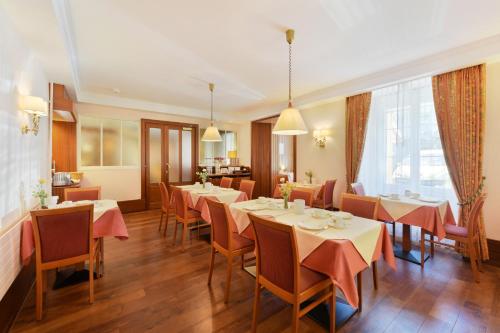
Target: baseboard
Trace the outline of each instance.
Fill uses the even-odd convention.
[[[35,267],[34,260],[32,260],[28,266],[24,266],[4,296],[0,301],[0,333],[7,333],[10,329],[23,305],[24,302],[35,282]]]
[[[489,257],[490,259],[485,263],[495,266],[500,267],[500,241],[497,240],[487,239],[488,248],[489,252]]]
[[[118,201],[118,205],[122,213],[126,213],[137,212],[145,210],[146,206],[146,204],[145,200],[141,199],[136,200]]]

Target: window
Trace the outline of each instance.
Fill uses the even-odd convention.
[[[130,121],[110,119],[105,119],[86,117],[80,117],[80,163],[82,167],[111,166],[115,167],[128,166],[138,166],[139,162],[139,123],[134,121]]]
[[[453,208],[457,207],[457,199],[453,189],[444,157],[434,108],[431,78],[423,78],[373,91],[363,157],[359,177],[359,181],[363,183],[367,192],[372,195],[394,193],[402,194],[406,190],[419,193],[424,196],[448,200]]]
[[[208,166],[213,166],[216,158],[222,160],[222,164],[228,164],[229,161],[228,152],[237,150],[237,137],[236,132],[231,131],[219,130],[222,140],[221,142],[206,142],[200,141],[200,164]],[[203,137],[205,129],[200,129],[200,138]]]

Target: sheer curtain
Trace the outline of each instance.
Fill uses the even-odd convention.
[[[428,77],[391,86],[373,91],[364,152],[358,180],[363,183],[368,194],[373,195],[395,193],[403,194],[406,189],[424,196],[439,199],[448,200],[455,214],[457,210],[457,198],[453,189],[448,170],[445,161],[438,129],[434,107],[431,78]]]

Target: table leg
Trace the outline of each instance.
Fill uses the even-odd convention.
[[[402,224],[403,228],[403,234],[402,245],[394,245],[394,255],[399,258],[419,265],[422,265],[421,253],[420,250],[412,250],[411,233],[411,225],[407,224]],[[424,262],[429,258],[429,254],[424,254]]]
[[[402,224],[403,230],[402,247],[404,251],[411,251],[412,247],[411,240],[411,226],[407,224]]]

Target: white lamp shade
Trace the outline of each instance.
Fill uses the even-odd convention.
[[[300,135],[308,133],[308,130],[301,115],[299,110],[294,108],[288,108],[283,110],[280,115],[272,131],[273,134],[282,135]]]
[[[19,105],[20,109],[30,114],[33,114],[41,116],[47,116],[48,114],[48,105],[46,101],[39,97],[33,96],[21,96],[19,101]]]
[[[210,126],[206,128],[206,129],[201,140],[201,141],[208,142],[218,142],[222,141],[222,139],[218,130],[215,126]]]

